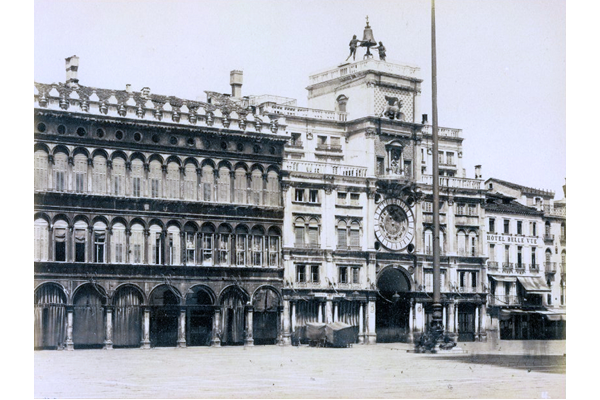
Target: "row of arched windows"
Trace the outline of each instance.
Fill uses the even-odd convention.
[[[34,220],[35,233],[34,237],[35,261],[48,261],[145,264],[172,265],[222,266],[233,265],[237,266],[280,267],[281,231],[277,226],[266,229],[260,225],[250,227],[241,224],[233,228],[228,224],[215,225],[207,222],[198,227],[195,223],[188,223],[181,229],[175,224],[164,226],[151,223],[147,229],[140,223],[133,222],[128,228],[121,222],[115,222],[108,226],[104,221],[97,221],[90,225],[81,218],[71,225],[64,219],[57,219],[51,226],[46,219],[41,217]]]
[[[183,200],[275,206],[281,206],[280,174],[277,168],[271,166],[265,171],[261,165],[255,165],[250,168],[244,164],[238,164],[234,166],[227,162],[222,162],[217,165],[211,160],[205,160],[199,165],[195,159],[188,159],[182,164],[180,160],[171,158],[165,163],[157,157],[150,157],[148,161],[140,157],[127,160],[125,155],[118,154],[109,159],[104,152],[96,152],[90,157],[82,151],[75,152],[71,158],[66,150],[58,149],[51,156],[46,149],[38,148],[35,152],[35,189],[41,191],[51,191],[154,198],[179,199]]]
[[[475,231],[466,232],[463,230],[459,230],[456,235],[457,254],[461,256],[472,256],[470,257],[478,256],[478,237]],[[424,250],[425,254],[433,254],[433,231],[430,229],[425,229],[423,233],[424,243]],[[445,254],[446,244],[446,234],[440,229],[440,250],[441,254]]]

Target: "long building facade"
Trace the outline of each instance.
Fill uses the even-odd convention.
[[[478,167],[470,179],[462,168],[463,136],[461,129],[439,128],[439,154],[432,154],[432,130],[419,106],[422,81],[419,68],[369,58],[324,70],[309,77],[308,108],[296,106],[295,100],[271,95],[242,96],[242,71],[231,71],[231,95],[206,91],[206,102],[152,94],[149,88],[112,90],[82,86],[77,79],[78,58],[67,58],[67,82],[60,84],[35,83],[34,107],[35,207],[35,348],[128,347],[277,344],[303,343],[307,322],[344,322],[354,327],[358,343],[413,342],[428,329],[432,314],[433,270],[432,157],[437,157],[440,165],[441,287],[445,327],[459,341],[483,341],[506,328],[506,308],[497,304],[505,284],[514,280],[492,269],[500,250],[491,255],[490,218],[500,219],[514,212],[492,208],[494,198]],[[542,236],[534,264],[545,263],[536,277],[552,279],[544,288],[542,305],[564,305],[566,273],[555,272],[564,248],[542,247]],[[539,234],[562,230],[561,202],[546,212],[525,207]]]

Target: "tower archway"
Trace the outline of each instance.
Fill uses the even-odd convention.
[[[379,274],[377,281],[378,294],[376,308],[376,329],[378,342],[407,342],[409,330],[410,300],[411,282],[404,268],[396,266],[385,267]]]

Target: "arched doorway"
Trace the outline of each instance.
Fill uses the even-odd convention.
[[[380,274],[377,281],[378,293],[376,308],[376,330],[378,342],[407,342],[408,337],[410,306],[410,281],[403,271],[398,268],[394,267],[383,270]]]
[[[252,303],[254,308],[253,321],[253,333],[254,343],[259,345],[263,344],[276,344],[278,336],[280,299],[278,294],[274,289],[268,288],[259,288],[254,294]]]
[[[221,295],[222,317],[223,321],[222,326],[222,333],[221,343],[225,345],[241,345],[244,341],[245,319],[245,306],[248,301],[248,296],[238,287],[230,287]]]
[[[154,347],[174,347],[177,345],[178,331],[178,319],[180,304],[180,296],[175,289],[167,285],[162,285],[153,291],[149,301],[151,314],[150,321],[150,341]]]
[[[187,329],[187,333],[186,342],[188,346],[206,346],[210,345],[212,336],[213,316],[214,311],[213,306],[214,302],[212,297],[207,288],[198,286],[191,289],[186,295],[187,317],[186,325]]]
[[[141,323],[142,317],[142,311],[141,307],[143,303],[143,298],[139,290],[130,286],[119,288],[115,294],[114,304],[113,345],[116,347],[136,347],[140,346],[142,334],[142,327]]]
[[[63,290],[56,284],[49,283],[41,285],[35,292],[34,301],[34,319],[35,323],[34,334],[34,349],[56,349],[63,346],[66,338],[66,296]]]
[[[73,342],[75,348],[102,348],[105,337],[104,307],[106,304],[106,297],[102,288],[94,284],[87,284],[77,290],[74,298],[73,317]]]

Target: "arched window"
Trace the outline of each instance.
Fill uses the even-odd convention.
[[[86,250],[87,246],[87,240],[88,224],[84,221],[80,220],[75,223],[73,228],[73,238],[75,250],[75,254],[74,254],[76,262],[86,262],[87,260]]]
[[[465,256],[467,255],[466,246],[466,236],[465,232],[461,230],[457,234],[457,242],[458,254],[461,256]]]
[[[350,228],[350,244],[349,242],[350,247],[355,248],[360,247],[360,226],[359,222],[355,220],[356,221],[352,221]]]
[[[174,199],[180,199],[180,176],[179,165],[174,162],[170,162],[167,167],[167,177],[166,175],[167,183],[167,188],[168,192],[167,194],[167,198]]]
[[[241,204],[246,204],[247,202],[246,191],[247,193],[247,183],[246,170],[239,166],[235,171],[234,190],[234,194],[235,198],[233,202]]]
[[[93,225],[93,254],[93,262],[98,263],[104,263],[106,258],[105,256],[106,234],[106,224],[99,221]]]
[[[107,193],[106,187],[107,179],[107,167],[106,158],[101,155],[96,155],[93,159],[93,180],[92,182],[93,192],[99,194],[103,194]]]
[[[218,227],[217,248],[218,249],[217,256],[217,265],[230,265],[230,251],[232,236],[232,232],[231,228],[227,225],[222,225]]]
[[[548,221],[546,221],[545,224],[545,234],[546,236],[550,236],[551,232],[551,223]]]
[[[263,259],[264,247],[263,249],[265,231],[262,227],[258,226],[253,228],[251,232],[252,236],[252,249],[251,247],[252,255],[252,264],[255,266],[263,266]]]
[[[279,260],[281,235],[280,231],[276,228],[271,227],[268,232],[268,238],[269,242],[268,247],[268,262],[270,267],[278,267],[280,262]]]
[[[197,176],[195,164],[189,163],[185,165],[184,188],[184,196],[185,200],[189,200],[193,201],[197,200]]]
[[[566,240],[566,225],[563,221],[563,223],[561,223],[561,240]]]
[[[130,249],[131,253],[131,257],[129,261],[134,264],[139,264],[143,263],[144,253],[144,227],[140,224],[133,224],[131,228]]]
[[[35,171],[34,184],[35,190],[46,190],[48,187],[48,155],[46,151],[42,150],[37,150],[35,153]]]
[[[144,174],[144,164],[142,160],[136,158],[132,160],[131,165],[131,179],[132,191],[131,193],[133,197],[142,197],[144,194],[144,181],[145,183]]]
[[[185,265],[196,265],[196,249],[197,245],[196,241],[197,235],[197,230],[195,226],[191,224],[186,224],[184,228],[185,253]]]
[[[263,177],[262,173],[259,169],[255,169],[251,175],[251,200],[250,202],[255,205],[262,205],[263,181]]]
[[[169,265],[180,265],[181,243],[180,231],[178,227],[174,225],[168,227],[167,231],[167,235],[168,257]]]
[[[561,263],[564,265],[566,265],[566,252],[564,249],[561,253]]]
[[[149,170],[150,194],[152,198],[158,198],[162,197],[162,165],[160,161],[156,160],[153,160],[150,163]]]
[[[236,258],[236,263],[238,266],[242,266],[246,265],[247,242],[248,238],[248,229],[244,226],[237,226],[235,232],[235,236]]]
[[[74,156],[74,164],[73,168],[75,184],[75,193],[83,193],[87,192],[87,169],[88,167],[87,162],[88,158],[83,154],[78,154]]]
[[[112,262],[115,263],[126,263],[126,231],[125,226],[121,223],[117,223],[113,225],[112,230],[111,244]]]
[[[208,165],[204,165],[202,168],[201,186],[202,198],[203,201],[214,201],[213,188],[215,182],[214,177],[214,172],[212,166]]]
[[[218,187],[218,201],[224,203],[230,203],[231,186],[230,185],[230,169],[224,166],[219,169],[219,175],[217,187]]]
[[[66,261],[67,248],[66,244],[68,225],[66,221],[62,220],[59,220],[54,223],[53,230],[54,252],[54,261]]]
[[[44,218],[39,218],[34,221],[34,261],[48,261],[48,223]]]
[[[151,254],[150,258],[151,264],[162,264],[163,247],[163,243],[162,228],[158,225],[151,225],[149,230],[150,234],[149,239],[151,247]]]
[[[271,206],[280,206],[280,187],[279,178],[277,172],[270,170],[267,175],[267,204]]]
[[[68,190],[67,180],[68,174],[68,159],[67,154],[62,152],[58,152],[54,158],[54,189],[61,192]]]
[[[339,249],[340,248],[344,249],[348,246],[347,239],[347,231],[346,222],[342,220],[340,220],[339,222],[338,220],[337,233],[338,241],[337,245]]]
[[[121,157],[115,157],[113,160],[113,165],[111,175],[113,194],[116,196],[124,196],[125,194],[126,171],[125,160]],[[139,162],[138,165],[141,164],[141,160],[134,160]],[[132,164],[132,170],[133,168],[133,162]],[[135,197],[139,197],[139,195]]]
[[[295,246],[298,247],[304,247],[305,245],[305,222],[303,218],[299,217],[294,221]]]
[[[202,264],[206,266],[211,266],[214,262],[214,254],[213,256],[214,248],[214,238],[215,230],[213,224],[206,223],[201,227],[202,241]]]

